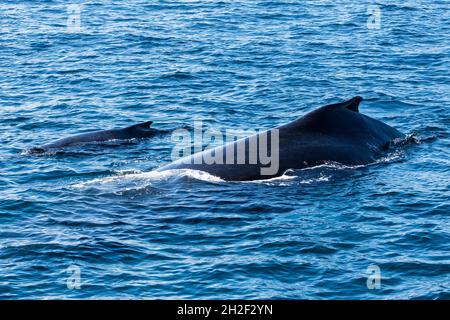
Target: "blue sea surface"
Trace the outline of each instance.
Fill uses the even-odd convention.
[[[98,298],[201,299],[450,299],[450,135],[450,8],[448,0],[428,1],[240,1],[154,0],[102,1],[39,1],[0,1],[0,299],[94,299]],[[152,170],[172,161],[173,141],[171,131],[182,128],[192,130],[195,120],[202,120],[205,128],[244,130],[275,127],[291,121],[320,106],[357,96],[363,96],[360,112],[391,125],[406,134],[410,142],[391,150],[378,163],[352,168],[334,164],[289,173],[275,180],[252,182],[225,182],[198,172],[187,171],[156,173]],[[149,120],[163,133],[149,139],[93,144],[40,155],[30,154],[27,150],[63,137],[99,129],[118,128]]]

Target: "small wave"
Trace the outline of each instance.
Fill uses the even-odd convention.
[[[72,69],[68,69],[60,70],[56,71],[57,74],[64,75],[76,74],[79,73],[88,72],[90,71],[82,68],[74,68]]]
[[[405,158],[405,153],[401,150],[395,150],[395,151],[379,159],[373,163],[368,165],[369,167],[370,165],[387,164],[392,163],[404,160]]]
[[[304,171],[322,169],[342,170],[353,169],[361,168],[367,166],[365,165],[346,165],[338,162],[332,161],[326,161],[325,163],[318,165],[301,169],[298,171]]]
[[[394,146],[400,146],[398,147],[414,144],[420,144],[422,141],[422,139],[415,134],[416,133],[410,133],[412,134],[408,134],[403,138],[399,138],[394,140],[393,143]],[[426,140],[426,139],[424,140],[425,142]]]
[[[172,178],[178,179],[186,178],[190,178],[202,181],[216,183],[225,181],[220,178],[203,171],[188,169],[176,169],[172,170],[144,172],[132,173],[131,174],[126,172],[115,176],[99,178],[73,185],[74,188],[82,189],[90,187],[109,185],[127,185],[131,186],[131,189],[137,189],[145,187],[148,183],[162,181],[166,181]],[[142,181],[142,185],[138,183]]]
[[[284,185],[283,182],[292,180],[297,178],[298,177],[294,175],[290,175],[288,174],[294,172],[294,170],[290,169],[286,170],[283,175],[277,177],[266,179],[257,180],[247,181],[237,181],[241,183],[246,183],[269,184],[269,185],[275,182],[276,183],[282,183],[278,185]]]
[[[301,184],[310,184],[322,182],[329,182],[331,178],[331,177],[329,174],[328,176],[326,175],[320,174],[319,177],[307,179],[304,179],[298,182]]]
[[[224,180],[216,176],[210,174],[206,172],[198,170],[186,169],[172,169],[174,170],[169,170],[158,172],[160,171],[153,171],[136,175],[132,178],[144,179],[149,180],[167,180],[173,177],[180,178],[185,178],[185,177],[208,182],[224,182]]]
[[[188,79],[193,79],[198,78],[189,72],[177,71],[173,72],[164,74],[159,77],[162,79],[173,79],[177,80]]]

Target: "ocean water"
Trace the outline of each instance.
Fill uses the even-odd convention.
[[[241,298],[296,299],[450,299],[450,162],[449,158],[450,58],[450,9],[448,1],[279,1],[138,1],[72,1],[52,1],[0,1],[0,260],[0,299],[190,298],[195,299]],[[336,163],[289,173],[278,179],[256,182],[225,182],[200,172],[184,171],[156,173],[152,170],[171,161],[174,144],[171,132],[179,128],[192,129],[196,120],[202,120],[205,128],[245,130],[274,127],[291,121],[320,106],[357,96],[364,96],[361,112],[390,124],[409,136],[408,142],[396,147],[376,163],[361,167],[345,167]],[[121,127],[150,119],[162,133],[151,139],[90,145],[39,155],[28,154],[27,149],[81,132]]]

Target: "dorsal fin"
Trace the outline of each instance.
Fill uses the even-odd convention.
[[[140,124],[133,125],[127,128],[130,129],[149,129],[151,126],[153,122],[154,121],[146,121],[148,122],[138,123]]]
[[[359,112],[359,105],[363,98],[359,96],[358,96],[351,98],[351,99],[337,105],[355,112]]]

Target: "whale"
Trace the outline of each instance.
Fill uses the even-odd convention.
[[[115,140],[126,140],[152,137],[159,131],[152,128],[151,129],[152,121],[142,122],[125,128],[117,129],[102,130],[80,134],[60,139],[56,141],[38,147],[34,147],[29,151],[32,153],[43,153],[81,145],[89,143],[97,143]]]
[[[302,169],[330,163],[337,163],[347,166],[367,165],[374,162],[385,154],[392,143],[405,137],[403,133],[385,123],[360,113],[359,106],[363,98],[356,96],[346,101],[322,106],[287,124],[235,141],[230,142],[220,146],[182,157],[178,160],[156,169],[157,173],[168,170],[189,169],[202,171],[227,181],[244,181],[270,179],[283,175],[289,169]]]

